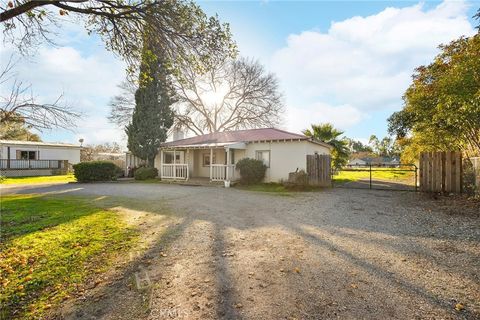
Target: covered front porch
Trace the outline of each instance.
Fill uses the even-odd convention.
[[[161,147],[159,157],[160,163],[156,164],[161,179],[177,181],[187,181],[191,179],[207,179],[212,182],[219,181],[236,181],[239,177],[235,165],[236,161],[244,157],[245,151],[245,143],[225,143],[221,144],[218,143],[214,144],[207,144],[172,147]]]

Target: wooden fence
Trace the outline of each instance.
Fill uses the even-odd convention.
[[[472,163],[475,176],[475,184],[477,189],[477,193],[480,193],[480,157],[472,157],[474,158],[470,158],[470,160]]]
[[[461,152],[456,152],[450,151],[448,152],[422,152],[420,155],[420,173],[419,177],[420,181],[420,190],[427,192],[441,192],[462,193],[462,156]]]
[[[307,155],[306,159],[307,161],[306,171],[308,178],[308,182],[310,185],[323,186],[331,186],[331,157],[328,155],[322,155],[316,154],[314,155]]]

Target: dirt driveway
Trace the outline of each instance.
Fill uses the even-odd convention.
[[[480,220],[478,215],[449,213],[432,201],[412,192],[336,189],[310,193],[299,193],[289,196],[210,187],[196,187],[169,185],[113,183],[109,184],[72,184],[3,190],[2,193],[54,193],[109,197],[126,197],[140,199],[147,206],[161,203],[173,211],[168,236],[154,238],[155,223],[147,224],[144,235],[150,239],[140,257],[134,256],[129,266],[118,266],[119,276],[99,292],[85,296],[64,307],[61,317],[71,319],[302,319],[480,319]]]

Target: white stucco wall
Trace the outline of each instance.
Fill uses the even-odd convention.
[[[53,146],[40,146],[24,145],[26,146],[18,145],[10,145],[10,159],[17,159],[17,150],[22,151],[36,151],[37,153],[38,160],[67,160],[71,164],[75,164],[80,162],[80,147],[76,148],[69,147]],[[8,145],[2,145],[0,148],[0,159],[8,159]]]
[[[331,154],[327,147],[307,141],[291,141],[289,142],[252,143],[248,143],[245,153],[245,157],[252,158],[256,158],[256,151],[262,151],[266,150],[270,151],[270,166],[266,172],[265,182],[278,182],[288,179],[288,174],[297,170],[306,170],[306,155],[318,153],[319,154]]]

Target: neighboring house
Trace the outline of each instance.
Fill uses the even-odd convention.
[[[376,157],[374,158],[367,157],[363,158],[356,158],[349,160],[347,166],[366,166],[370,165],[375,166],[397,166],[400,164],[400,160],[398,158],[382,157]]]
[[[0,174],[7,176],[28,176],[49,175],[61,173],[65,173],[70,165],[80,162],[80,152],[81,146],[72,144],[25,141],[0,140]]]
[[[398,158],[394,158],[387,164],[392,165],[400,165],[400,159]]]
[[[350,160],[349,161],[347,165],[350,166],[363,166],[367,164],[367,162],[363,159],[359,158],[355,158]]]
[[[144,166],[146,163],[146,161],[137,157],[134,155],[129,151],[128,151],[124,153],[125,160],[124,173],[125,177],[129,177],[132,174],[131,169],[136,168],[140,166]]]
[[[306,156],[316,154],[330,154],[331,146],[325,143],[300,134],[292,133],[273,128],[256,129],[220,132],[214,133],[163,143],[155,160],[155,166],[159,171],[161,179],[187,180],[191,178],[207,178],[211,181],[229,181],[239,179],[239,174],[235,167],[236,163],[243,158],[253,158],[263,161],[267,168],[264,182],[277,182],[288,179],[289,173],[298,170],[306,170]]]

